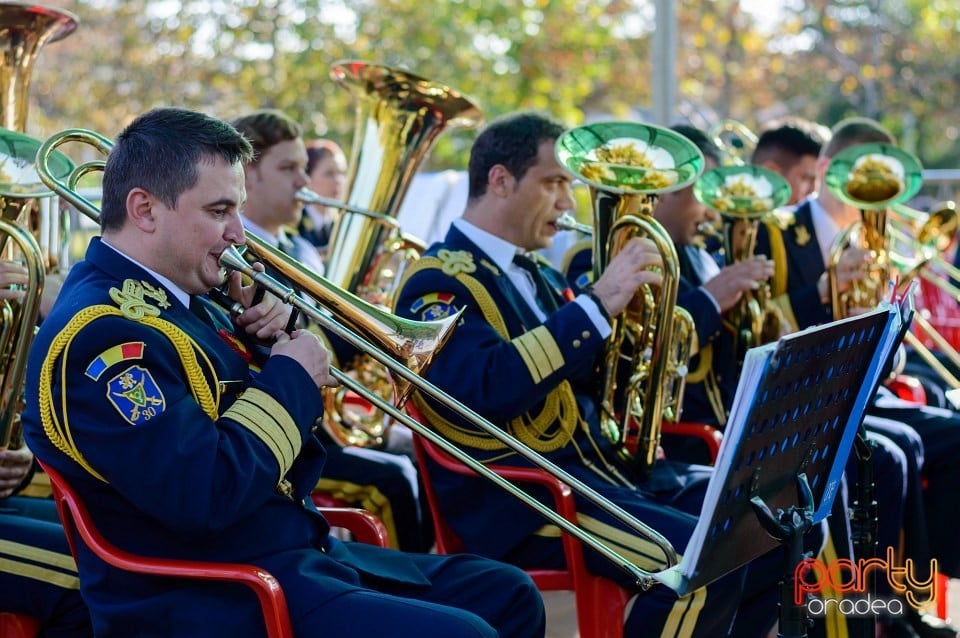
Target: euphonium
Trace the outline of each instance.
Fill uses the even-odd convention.
[[[698,177],[705,160],[690,140],[668,129],[630,122],[608,122],[570,129],[556,141],[556,157],[565,168],[590,186],[593,215],[593,280],[599,279],[608,263],[632,237],[647,237],[655,243],[663,260],[663,284],[659,290],[642,286],[621,315],[612,319],[612,333],[603,352],[601,375],[601,427],[623,456],[632,461],[642,475],[655,464],[662,419],[674,421],[679,418],[687,363],[692,350],[693,322],[688,312],[676,306],[680,266],[671,237],[652,216],[657,193],[681,189]]]
[[[753,258],[759,224],[766,217],[790,200],[790,187],[784,178],[775,172],[758,166],[746,164],[733,166],[721,166],[704,172],[693,185],[693,196],[704,205],[720,214],[724,226],[721,234],[725,261],[728,265]],[[748,349],[778,339],[781,335],[782,318],[769,301],[771,296],[769,282],[762,282],[758,291],[745,291],[736,305],[726,317],[734,327],[734,351],[738,362],[742,363]]]
[[[833,316],[839,318],[849,316],[853,308],[874,307],[888,291],[893,279],[893,270],[901,256],[890,249],[896,233],[887,222],[889,211],[902,218],[913,212],[902,205],[918,193],[922,185],[922,170],[919,160],[911,154],[891,145],[873,143],[854,146],[839,153],[827,168],[825,180],[830,191],[838,200],[860,209],[862,222],[853,225],[838,237],[832,249],[827,269]],[[843,249],[855,242],[876,254],[869,277],[853,283],[848,291],[840,294],[837,270]],[[912,332],[904,334],[904,341],[953,388],[960,388],[960,382]],[[920,312],[913,314],[913,325],[921,328],[956,365],[960,365],[960,355],[933,327]],[[944,208],[941,219],[933,218],[927,234],[937,233],[953,224],[948,206]],[[908,268],[901,283],[905,286],[918,271]]]
[[[37,208],[43,210],[43,203],[54,195],[39,179],[35,161],[40,143],[31,137],[0,128],[0,147],[8,151],[0,153],[0,208],[3,212],[3,218],[0,222],[0,259],[19,261],[26,267],[28,280],[21,300],[0,299],[0,422],[0,449],[7,447],[19,447],[19,414],[28,350],[32,341],[42,295],[45,275],[48,265],[44,252],[36,238],[30,217]],[[50,158],[49,165],[53,173],[62,176],[73,170],[73,164],[64,156],[58,154]]]
[[[331,202],[303,188],[297,195],[303,201],[338,207],[342,211],[333,226],[327,252],[325,275],[329,281],[373,303],[386,306],[405,268],[421,255],[424,245],[400,230],[396,215],[414,174],[443,129],[474,126],[482,117],[474,103],[454,89],[418,76],[405,70],[355,61],[341,61],[334,65],[330,76],[356,97],[356,126],[347,175],[348,190],[345,203]],[[343,445],[382,447],[388,424],[378,410],[348,408],[345,388],[327,390],[325,425],[332,437]],[[377,366],[367,357],[360,357],[350,367],[358,377],[389,392],[382,366]]]
[[[59,217],[55,199],[39,180],[34,167],[39,142],[22,134],[26,128],[29,103],[28,95],[33,65],[40,50],[45,44],[65,37],[76,29],[77,20],[70,12],[20,3],[0,2],[0,48],[4,52],[0,71],[0,139],[4,152],[0,154],[0,210],[3,218],[0,222],[0,258],[22,261],[27,270],[28,282],[21,301],[3,300],[0,304],[0,448],[20,446],[19,416],[28,349],[32,341],[41,298],[47,262],[55,261],[52,246],[57,246],[56,232],[60,227],[50,221]],[[62,175],[64,157],[50,159]]]
[[[922,186],[922,170],[919,160],[910,153],[889,144],[872,143],[853,146],[843,150],[832,159],[826,171],[825,182],[831,194],[843,203],[860,209],[861,220],[844,230],[834,243],[827,265],[827,271],[833,317],[837,319],[848,317],[855,308],[874,308],[888,292],[892,277],[887,223],[888,209],[913,197]],[[875,257],[870,267],[870,276],[854,282],[847,291],[840,293],[837,268],[843,251],[852,244],[873,252]]]
[[[633,578],[637,585],[645,588],[661,582],[672,587],[678,586],[675,570],[669,569],[679,563],[679,556],[665,537],[608,499],[428,381],[422,376],[424,362],[419,355],[435,352],[458,319],[458,314],[437,322],[419,322],[400,319],[378,309],[370,309],[362,300],[305,270],[287,256],[247,234],[247,239],[279,268],[290,268],[284,274],[314,299],[305,299],[277,280],[252,268],[236,248],[227,249],[220,257],[220,263],[229,270],[242,272],[263,287],[360,351],[366,353],[384,366],[403,383],[395,395],[402,396],[412,387],[457,413],[565,484],[575,492],[657,547],[663,558],[665,569],[655,573],[635,566],[618,547],[572,522],[472,457],[342,371],[331,366],[331,375],[349,389],[395,420],[405,425],[536,511],[558,527],[597,552]],[[112,144],[105,138],[90,131],[75,129],[59,133],[46,140],[38,153],[38,171],[44,183],[94,221],[99,221],[99,209],[75,189],[79,173],[104,167],[102,162],[87,162],[65,179],[48,171],[54,150],[66,141],[85,142],[106,153]],[[353,323],[353,316],[361,322],[358,332],[343,324],[341,318]],[[382,343],[374,344],[361,333],[372,327],[372,338]],[[408,325],[416,328],[403,339],[402,334]],[[314,301],[320,300],[321,310]]]

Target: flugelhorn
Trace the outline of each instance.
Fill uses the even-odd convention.
[[[305,299],[268,274],[254,270],[237,248],[227,249],[219,259],[226,269],[242,272],[264,288],[355,348],[379,362],[406,384],[459,414],[534,464],[548,472],[632,530],[656,545],[663,554],[665,569],[657,573],[639,568],[612,546],[574,524],[499,475],[377,394],[371,392],[343,371],[331,367],[331,374],[344,386],[370,402],[374,406],[417,433],[529,506],[547,519],[603,556],[632,577],[638,586],[646,588],[660,582],[675,586],[676,573],[669,568],[679,563],[679,557],[667,539],[588,486],[431,383],[409,367],[338,320],[338,313],[363,313],[362,304],[352,308],[355,297],[295,263],[284,255],[260,246],[264,251],[261,257],[277,259],[269,267],[289,266],[291,283],[304,291],[311,299]],[[45,172],[46,156],[66,140],[88,142],[101,150],[110,146],[104,137],[92,132],[74,129],[53,136],[44,142],[38,162],[38,169],[44,182],[91,219],[99,222],[99,210],[84,197],[68,186],[74,179],[64,180]],[[417,345],[411,344],[403,349],[406,354]],[[319,301],[324,310],[319,309],[314,300]]]
[[[560,164],[590,187],[593,212],[593,280],[598,280],[609,262],[633,236],[647,237],[656,244],[663,261],[663,285],[657,290],[643,285],[620,316],[612,318],[612,332],[602,357],[600,396],[601,427],[622,456],[630,460],[642,476],[655,465],[662,420],[677,421],[680,415],[686,368],[692,349],[693,321],[688,312],[676,305],[679,277],[679,262],[673,242],[666,230],[652,216],[657,193],[677,190],[693,182],[703,168],[704,158],[692,141],[668,129],[631,122],[607,122],[570,129],[556,140],[555,151]]]

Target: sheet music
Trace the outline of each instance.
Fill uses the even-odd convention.
[[[866,356],[870,356],[869,345],[876,344],[868,365],[858,367],[864,376],[857,378],[856,397],[844,395],[845,423],[841,429],[836,422],[827,444],[836,443],[829,451],[833,458],[817,457],[822,469],[819,484],[814,520],[819,521],[828,515],[867,403],[874,394],[889,359],[899,345],[912,312],[912,295],[906,294],[904,298],[882,304],[872,312],[801,331],[747,352],[728,422],[697,525],[678,566],[655,576],[659,581],[682,594],[707,583],[719,576],[717,561],[730,561],[729,566],[724,565],[724,574],[776,546],[778,542],[761,532],[757,520],[734,521],[730,534],[744,533],[745,548],[738,546],[739,555],[735,557],[717,555],[726,553],[707,550],[709,542],[717,543],[719,520],[724,521],[723,500],[730,500],[731,484],[728,480],[737,471],[744,472],[741,466],[744,448],[749,446],[757,423],[751,424],[751,415],[760,409],[758,405],[776,403],[766,395],[776,373],[796,364],[798,346],[826,338],[835,346],[836,353],[818,351],[812,362],[822,366],[829,380],[836,360],[843,361],[845,349],[867,348]],[[781,428],[793,427],[793,449],[786,450],[783,461],[790,455],[797,468],[806,467],[809,460],[802,457],[803,445],[797,445],[800,432],[806,426],[804,441],[810,430],[801,416],[782,424]],[[768,461],[769,468],[764,465],[762,478],[781,491],[783,482],[792,476],[789,467],[777,468],[777,464]],[[850,370],[847,362],[847,368],[838,368],[833,384],[839,380],[840,372]],[[741,509],[739,516],[752,518],[752,513]],[[701,562],[712,561],[708,570]],[[770,458],[779,450],[771,449]]]

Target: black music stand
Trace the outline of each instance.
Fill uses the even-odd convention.
[[[868,401],[902,335],[901,306],[895,302],[860,316],[809,329],[748,352],[725,434],[697,526],[679,564],[655,577],[682,595],[713,581],[782,544],[787,544],[788,561],[797,559],[802,533],[828,515]],[[781,629],[797,633],[780,635],[805,635],[805,609],[791,605],[792,609],[781,609]],[[794,563],[784,567],[792,592]],[[760,521],[763,509],[770,513],[771,520]]]

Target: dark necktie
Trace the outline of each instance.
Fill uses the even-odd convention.
[[[532,259],[521,253],[518,253],[514,256],[513,263],[524,270],[529,273],[536,287],[536,298],[537,304],[544,313],[549,314],[557,310],[559,306],[558,305],[553,292],[537,263]]]

